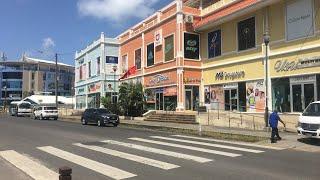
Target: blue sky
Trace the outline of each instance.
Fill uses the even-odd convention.
[[[59,61],[69,64],[74,64],[74,54],[76,50],[81,50],[88,44],[99,37],[101,32],[105,32],[108,37],[115,37],[130,27],[136,24],[155,11],[163,7],[173,0],[1,0],[0,5],[0,52],[4,52],[9,60],[14,60],[19,59],[24,52],[30,56],[40,58],[49,59],[53,59],[53,52],[65,54],[59,57]],[[46,52],[45,54],[38,53],[39,50]]]

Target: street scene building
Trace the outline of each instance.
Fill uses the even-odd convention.
[[[120,62],[121,72],[125,72],[133,68],[135,70],[122,78],[121,82],[131,81],[140,82],[144,85],[147,102],[148,109],[161,110],[196,110],[199,102],[199,90],[201,82],[201,63],[199,54],[200,50],[200,36],[194,32],[192,27],[193,17],[200,14],[200,10],[190,8],[184,5],[182,1],[175,1],[173,2],[133,27],[118,36],[120,44]]]
[[[308,0],[293,0],[287,1],[275,0],[261,1],[243,0],[226,2],[223,9],[220,1],[203,9],[204,14],[202,20],[194,24],[195,30],[201,34],[201,56],[203,64],[203,81],[205,98],[201,99],[212,108],[222,108],[220,109],[254,112],[263,112],[266,101],[266,95],[265,72],[268,71],[268,109],[275,109],[281,112],[302,112],[311,102],[319,100],[320,78],[319,74],[320,52],[320,41],[319,37],[320,29],[320,18],[314,14],[320,5],[320,1]],[[268,68],[266,68],[266,55],[268,59]],[[269,38],[267,44],[263,39]]]
[[[75,57],[75,85],[76,105],[76,109],[95,108],[100,106],[100,101],[101,97],[108,96],[112,97],[115,102],[116,100],[118,88],[119,70],[118,62],[119,48],[119,44],[117,39],[106,38],[103,32],[99,39],[95,41],[84,49],[79,52],[76,52]]]
[[[15,61],[0,61],[0,91],[1,97],[0,104],[4,105],[5,100],[9,105],[11,101],[18,101],[24,98],[34,94],[45,93],[50,95],[55,95],[55,62],[46,60],[31,58],[32,57],[23,56],[21,60]],[[74,68],[73,66],[61,63],[58,63],[58,96],[73,96],[74,86]]]

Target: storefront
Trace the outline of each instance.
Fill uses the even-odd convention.
[[[312,56],[309,58],[296,58],[298,57],[286,57],[288,58],[274,59],[272,62],[272,68],[271,75],[279,77],[272,77],[272,107],[280,112],[302,112],[311,102],[319,100],[320,76],[319,71],[320,73],[320,57],[316,56]],[[291,61],[288,59],[293,59]]]
[[[201,81],[201,71],[198,70],[194,70],[188,69],[184,71],[184,76],[183,83],[185,87],[185,91],[184,95],[185,101],[185,110],[189,110],[194,111],[198,110],[198,108],[200,104],[199,93]]]
[[[169,71],[171,72],[167,72],[150,76],[146,76],[144,81],[145,83],[145,95],[147,102],[147,107],[148,109],[159,110],[175,110],[175,109],[177,105],[177,95],[176,76],[176,72],[174,71]]]
[[[99,108],[100,106],[101,92],[100,94],[101,86],[101,82],[96,82],[98,83],[93,83],[89,85],[88,86],[88,90],[87,103],[87,107],[90,108]]]
[[[77,95],[76,98],[76,109],[82,109],[86,108],[86,86],[80,86],[82,87],[77,87],[76,90]]]
[[[203,74],[204,78],[204,100],[205,104],[209,109],[216,110],[218,109],[223,110],[228,110],[246,112],[263,112],[265,107],[265,87],[263,77],[263,66],[260,61],[252,61],[235,66],[231,66],[219,67],[205,70]]]

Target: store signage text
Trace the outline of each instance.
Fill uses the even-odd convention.
[[[195,84],[193,83],[197,84],[201,83],[201,79],[199,78],[184,78],[184,83],[189,84],[187,83]]]
[[[314,58],[300,59],[297,61],[293,61],[289,62],[288,60],[278,60],[275,64],[274,68],[276,72],[290,71],[294,71],[295,70],[304,68],[320,66],[320,57],[312,57]]]
[[[216,73],[216,75],[215,79],[218,80],[231,80],[240,79],[245,77],[245,71],[228,72],[225,72],[221,71],[221,72]]]
[[[78,94],[83,94],[85,92],[85,88],[79,88],[78,90]]]
[[[155,85],[156,84],[160,84],[165,81],[169,80],[169,77],[165,75],[159,74],[156,75],[152,77],[154,78],[150,79],[149,83]]]

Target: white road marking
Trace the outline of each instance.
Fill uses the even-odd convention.
[[[204,163],[209,162],[214,160],[206,158],[191,155],[165,150],[150,147],[134,144],[130,143],[126,143],[112,140],[106,140],[100,142],[106,143],[123,146],[126,147],[135,149],[148,152],[164,155],[177,158],[183,159],[190,160],[201,163]]]
[[[203,142],[187,140],[172,138],[157,136],[150,136],[150,137],[158,139],[168,140],[171,141],[187,143],[201,145],[213,147],[216,147],[221,148],[234,150],[247,152],[256,153],[261,153],[265,151],[263,151],[257,150],[244,148],[229,146],[218,144],[207,143]]]
[[[105,164],[82,157],[78,155],[73,154],[66,151],[61,150],[57,148],[49,146],[44,146],[46,147],[38,147],[38,149],[55,156],[71,162],[89,169],[114,179],[124,179],[134,177],[137,175],[122,170]]]
[[[169,163],[156,160],[148,158],[135,155],[118,151],[110,149],[97,146],[93,146],[85,145],[80,143],[76,143],[75,146],[77,146],[88,149],[103,153],[122,158],[126,159],[140,163],[155,167],[166,170],[172,169],[180,167],[180,166]]]
[[[150,140],[146,139],[138,138],[128,138],[128,139],[137,141],[151,143],[161,145],[175,147],[186,149],[202,152],[214,154],[226,156],[231,157],[237,157],[242,155],[240,154],[238,154],[226,152],[213,150],[209,149],[201,148],[190,146],[182,145],[178,144],[170,143],[159,141]]]
[[[240,142],[236,142],[221,140],[209,138],[196,137],[192,136],[178,135],[171,135],[175,137],[187,138],[199,140],[203,140],[207,141],[223,143],[230,144],[232,144],[246,146],[261,148],[267,149],[280,150],[284,150],[284,148],[274,147],[270,146],[266,146],[255,144]]]
[[[20,154],[15,151],[11,150],[7,150],[9,151],[4,151],[0,152],[0,156],[19,169],[31,177],[36,180],[55,180],[59,179],[59,174],[51,170],[37,162],[34,161],[28,157]]]

